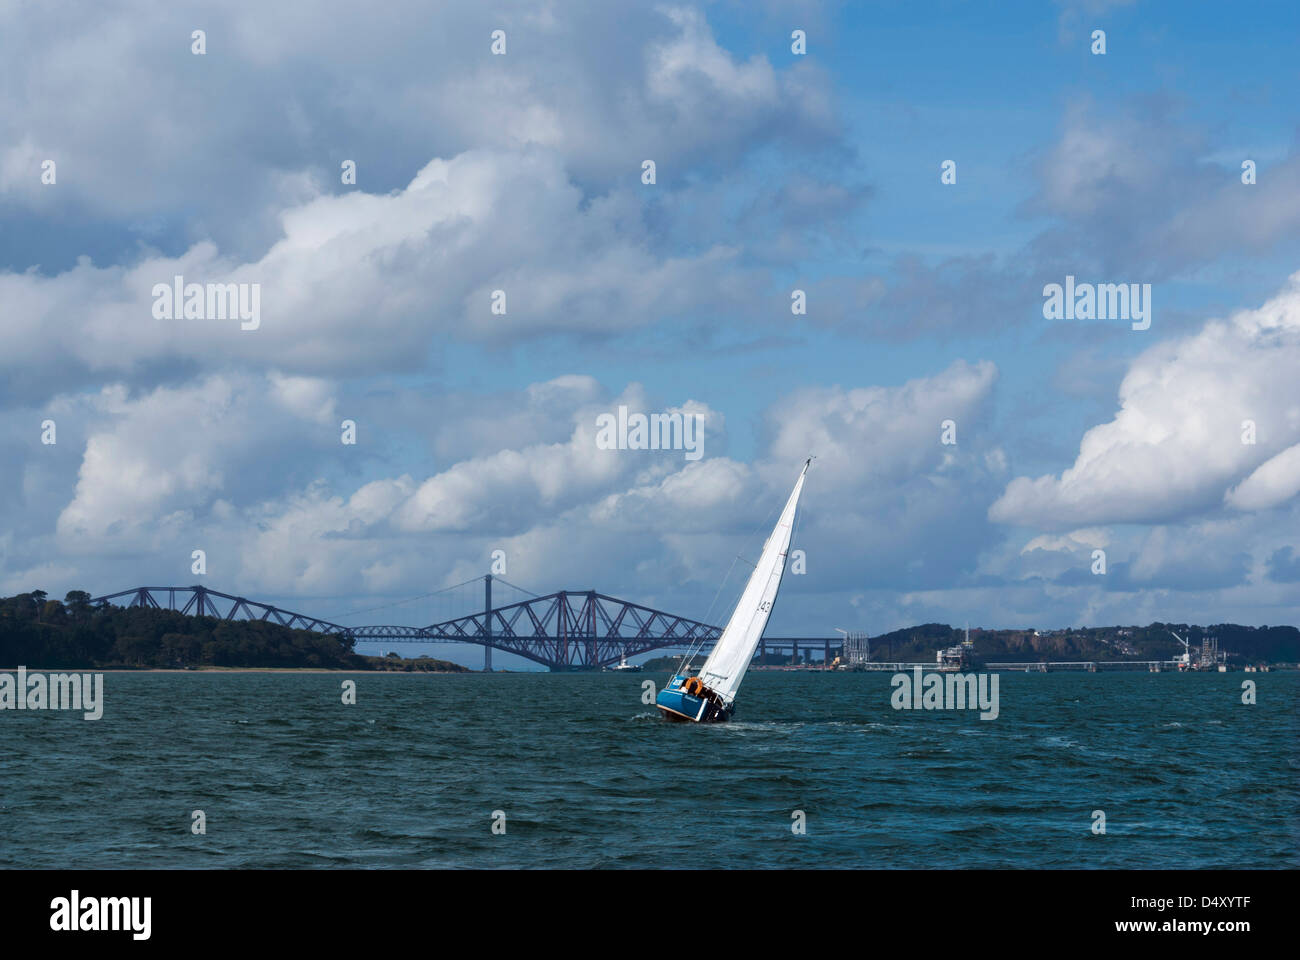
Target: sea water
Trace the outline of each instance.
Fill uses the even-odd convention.
[[[988,722],[971,711],[901,711],[890,707],[890,674],[753,671],[744,683],[733,723],[705,726],[664,723],[644,700],[644,682],[664,683],[664,674],[470,675],[231,673],[109,673],[105,677],[103,718],[89,723],[73,712],[9,712],[0,717],[0,867],[236,868],[555,867],[1109,868],[1290,867],[1300,866],[1299,674],[1002,674],[998,717]],[[343,703],[343,680],[356,680],[356,704]],[[1241,702],[1245,679],[1256,683],[1255,704]]]

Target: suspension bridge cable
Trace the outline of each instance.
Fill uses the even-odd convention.
[[[506,580],[502,577],[494,575],[493,579],[497,582],[503,583],[507,586],[526,594],[534,598],[540,597],[541,595],[518,586]]]
[[[327,618],[319,618],[324,620],[331,621],[345,618],[359,614],[378,610],[387,609],[438,595],[483,580],[481,576],[436,591],[386,604],[353,610],[346,613],[332,615]]]

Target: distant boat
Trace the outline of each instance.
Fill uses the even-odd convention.
[[[970,638],[969,627],[967,623],[965,633],[965,639],[961,644],[939,650],[936,655],[936,670],[940,672],[958,672],[977,669],[983,665],[981,660],[974,650],[974,645]]]
[[[625,652],[621,658],[619,664],[606,668],[612,672],[642,672],[642,668],[640,665],[630,664],[627,660]]]
[[[797,506],[811,458],[805,463],[792,492],[735,608],[712,651],[696,676],[688,676],[684,667],[657,696],[656,704],[664,719],[681,722],[723,722],[732,718],[736,694],[761,639],[777,595],[784,570]]]

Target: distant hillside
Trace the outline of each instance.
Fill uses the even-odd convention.
[[[1169,633],[1172,629],[1199,649],[1202,638],[1214,636],[1232,664],[1300,662],[1300,630],[1292,626],[1258,627],[1223,624],[1208,626],[1155,623],[1148,626],[1081,628],[1036,631],[1032,628],[1001,630],[971,629],[970,635],[978,655],[987,662],[1070,660],[1102,661],[1119,660],[1168,660],[1182,654],[1183,646]],[[893,631],[870,639],[871,661],[933,662],[937,650],[962,642],[965,631],[945,624],[930,623]],[[644,663],[645,670],[673,670],[679,661],[673,657],[659,657]],[[768,653],[765,664],[789,663],[789,654]],[[704,661],[701,655],[694,660],[697,667]]]
[[[404,658],[393,651],[382,657],[361,655],[359,659],[366,661],[371,669],[386,672],[415,672],[454,673],[473,672],[467,667],[453,662],[421,655],[413,658]]]
[[[642,665],[644,670],[653,672],[658,671],[672,671],[678,668],[681,661],[680,656],[661,656],[645,661]],[[697,656],[694,661],[697,668],[703,661],[704,656]]]
[[[468,669],[451,662],[424,657],[405,661],[393,653],[386,657],[369,657],[355,654],[352,639],[291,628],[265,621],[223,620],[207,616],[190,616],[174,611],[137,607],[91,606],[88,592],[70,591],[62,602],[47,599],[43,590],[0,599],[0,666],[63,669],[118,668],[244,667],[315,668],[393,671],[462,672]]]
[[[1169,633],[1172,629],[1197,648],[1205,637],[1217,637],[1221,651],[1227,653],[1231,663],[1300,662],[1300,630],[1292,626],[1252,627],[1229,624],[1206,626],[1155,622],[1147,626],[1076,628],[1037,631],[1031,628],[1007,630],[971,629],[970,636],[978,655],[988,662],[1050,660],[1146,660],[1171,659],[1183,653],[1183,646]],[[872,660],[924,661],[932,659],[939,648],[959,643],[964,637],[964,631],[942,624],[929,624],[894,631],[871,639]]]
[[[371,657],[355,654],[350,638],[292,629],[266,621],[230,621],[149,608],[93,607],[85,591],[70,591],[63,601],[49,600],[42,590],[0,599],[0,666],[73,669],[125,667],[170,668],[193,666],[317,668],[460,673],[468,669],[448,661],[429,658]],[[1292,626],[1252,627],[1230,624],[1206,626],[1158,623],[1142,627],[970,630],[977,654],[986,661],[1172,659],[1184,649],[1168,632],[1173,629],[1198,648],[1203,637],[1216,637],[1231,663],[1300,662],[1300,630]],[[964,632],[945,624],[929,623],[870,638],[872,661],[933,661],[937,649],[959,643]],[[679,660],[661,656],[643,664],[650,671],[674,670]],[[788,657],[769,652],[767,664],[788,663]]]

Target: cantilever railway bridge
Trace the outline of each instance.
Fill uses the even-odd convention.
[[[588,590],[558,592],[500,606],[492,606],[492,575],[485,575],[483,610],[423,627],[394,625],[346,626],[197,585],[185,587],[139,587],[95,598],[92,603],[178,610],[182,613],[228,620],[244,619],[274,622],[284,626],[365,641],[404,643],[455,642],[482,645],[485,652],[485,669],[491,669],[491,650],[507,651],[558,671],[599,668],[653,650],[698,644],[709,650],[722,628]],[[823,650],[829,660],[833,641],[822,638],[766,639],[763,651],[791,649],[797,656],[798,648]]]

